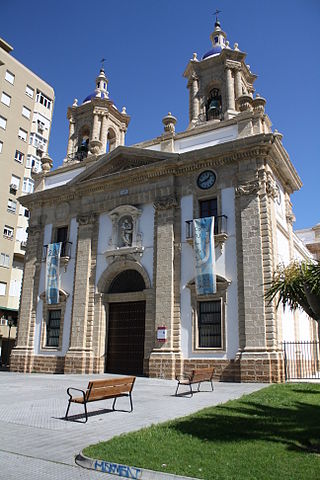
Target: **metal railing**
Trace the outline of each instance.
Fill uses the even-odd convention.
[[[214,227],[214,235],[223,234],[227,234],[227,218],[229,218],[225,215],[222,215],[214,217],[215,222]],[[192,239],[193,237],[193,220],[189,220],[187,221],[186,222],[186,238],[188,239]]]
[[[61,248],[60,257],[66,257],[71,258],[71,248],[72,242],[66,241],[62,242],[60,243],[62,243]],[[43,261],[45,261],[47,257],[47,253],[48,245],[44,245],[43,248]]]
[[[319,343],[318,341],[298,341],[294,342],[283,342],[285,369],[285,376],[286,380],[301,379],[320,379],[320,366]]]

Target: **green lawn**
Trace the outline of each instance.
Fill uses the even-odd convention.
[[[300,384],[273,385],[257,392],[219,406],[205,409],[193,415],[150,427],[133,433],[118,436],[107,442],[103,442],[86,448],[84,454],[91,457],[128,465],[204,479],[226,480],[273,479],[307,480],[320,479],[320,384],[298,383]]]

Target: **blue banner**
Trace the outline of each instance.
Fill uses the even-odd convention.
[[[46,269],[46,298],[47,304],[55,304],[59,303],[59,270],[61,247],[61,242],[57,243],[49,244],[47,248]]]
[[[214,244],[214,217],[206,217],[193,220],[193,233],[194,241],[195,263],[196,277],[195,275],[196,288],[197,295],[204,295],[216,293],[215,257]]]

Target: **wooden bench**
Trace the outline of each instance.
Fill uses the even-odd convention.
[[[201,391],[200,390],[200,384],[203,382],[210,382],[212,391],[214,390],[213,381],[214,368],[200,368],[192,370],[191,374],[184,374],[182,377],[177,375],[176,379],[178,383],[175,394],[175,396],[178,396],[178,392],[180,385],[184,385],[189,386],[191,395],[192,397],[194,392],[191,385],[198,383],[198,387],[197,392]]]
[[[113,398],[112,410],[115,410],[115,404],[118,397],[129,397],[130,403],[130,413],[133,409],[132,397],[131,393],[135,382],[136,377],[130,375],[130,377],[102,379],[89,381],[86,391],[71,387],[67,388],[67,393],[69,396],[68,407],[65,416],[66,421],[68,418],[68,414],[71,403],[84,404],[86,423],[88,419],[87,410],[87,403],[92,402],[109,399]],[[82,392],[82,396],[73,396],[72,391]]]

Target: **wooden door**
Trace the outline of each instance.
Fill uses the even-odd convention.
[[[107,352],[106,372],[111,373],[126,374],[143,375],[143,369],[144,348],[145,328],[145,301],[138,301],[140,302],[109,303],[109,318],[108,329]]]

